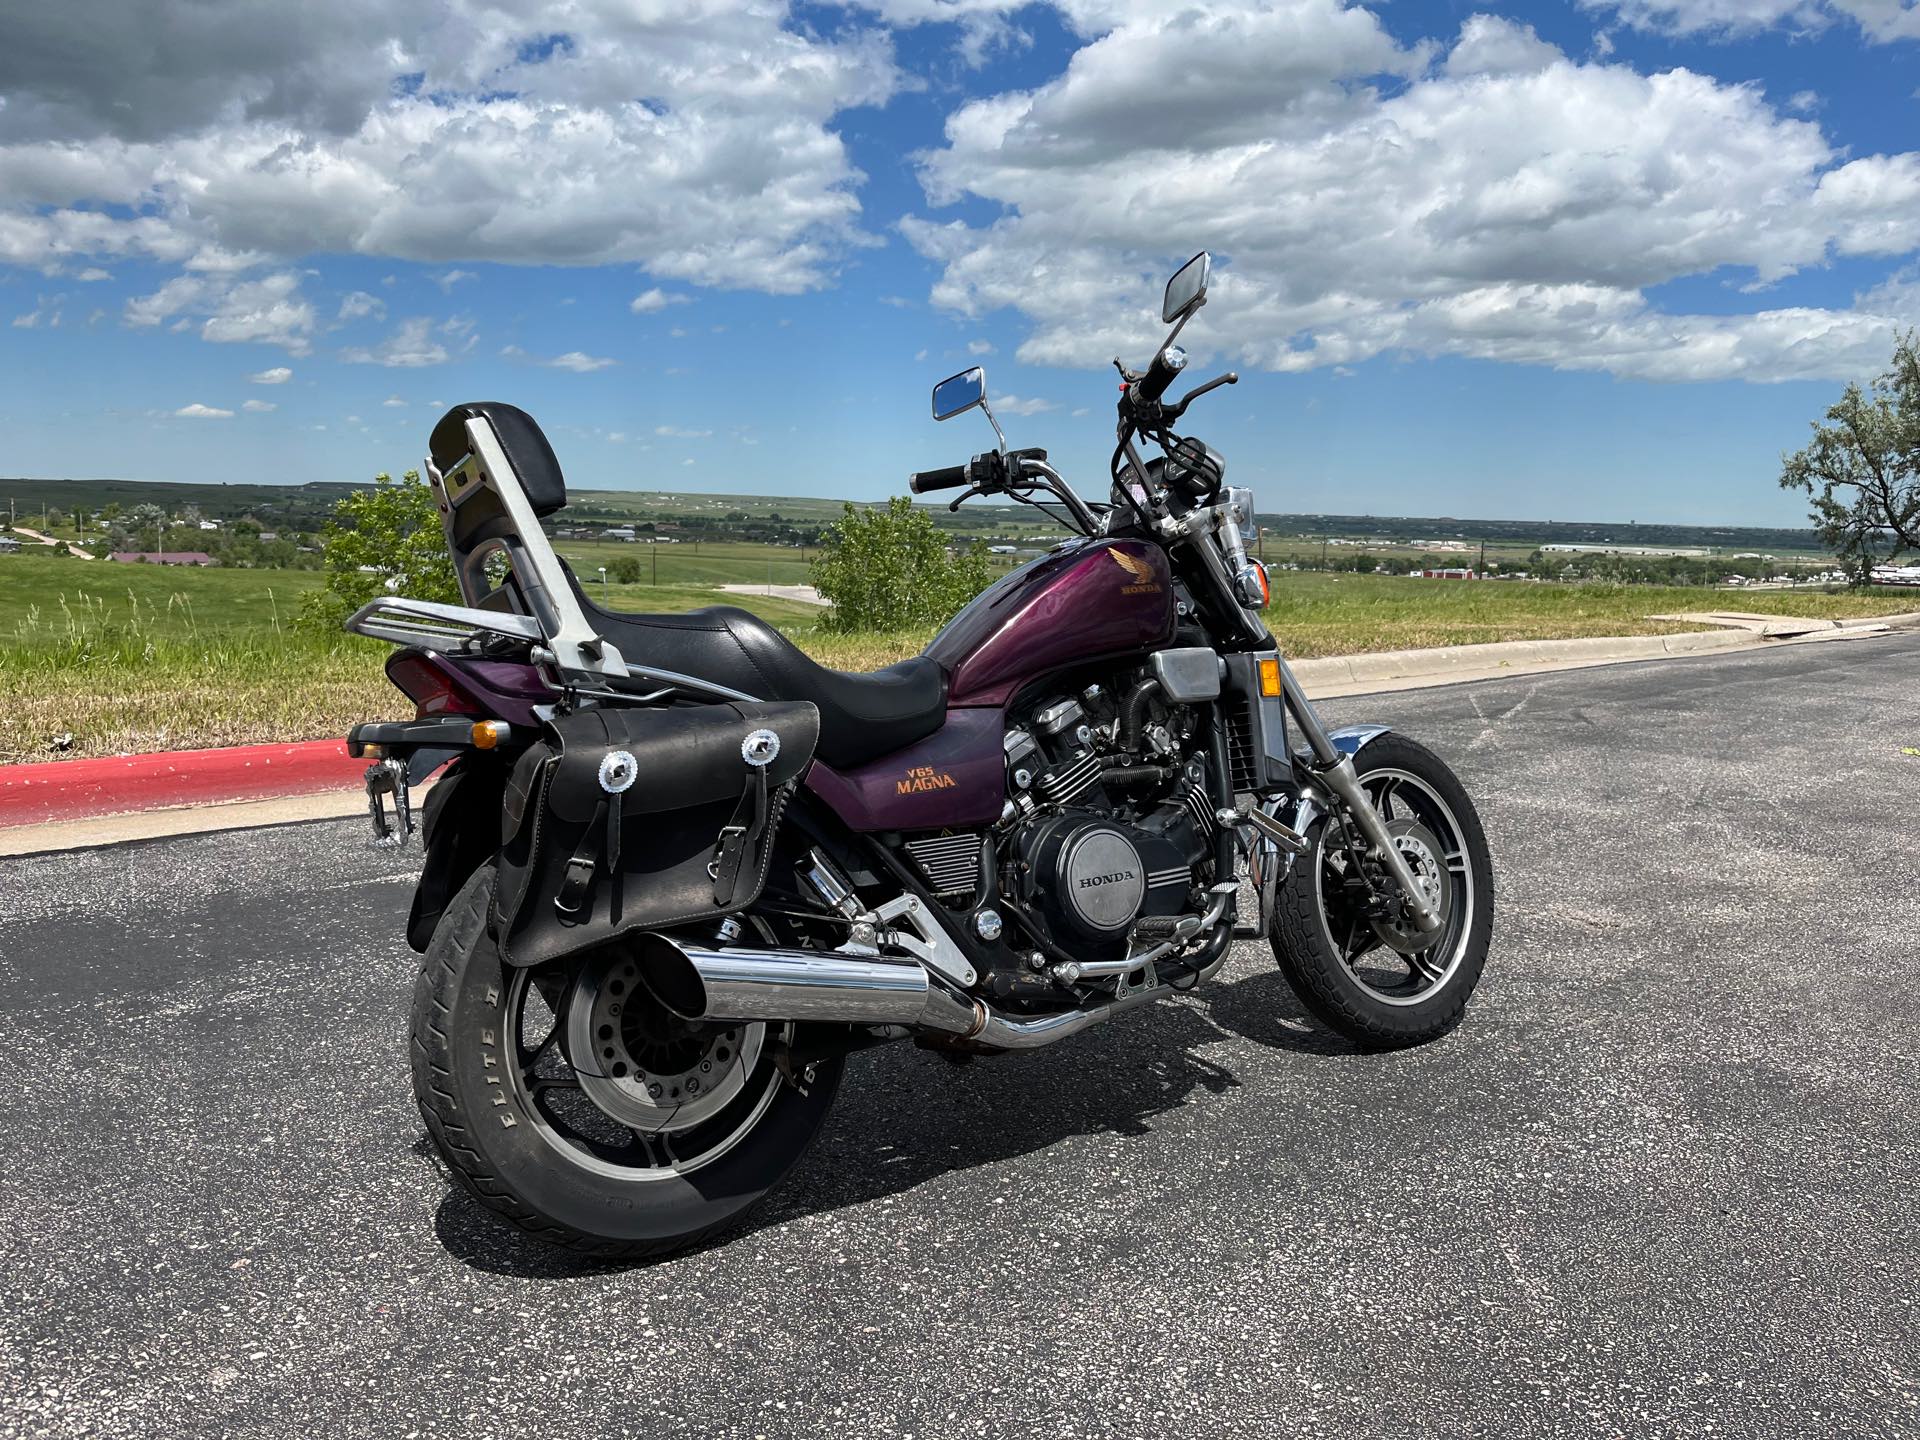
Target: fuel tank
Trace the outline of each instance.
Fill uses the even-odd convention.
[[[983,829],[998,817],[1005,797],[1004,720],[1002,708],[1019,688],[1054,671],[1095,658],[1144,652],[1169,643],[1173,628],[1172,579],[1164,551],[1147,541],[1118,539],[1081,542],[1055,551],[1005,575],[957,615],[925,651],[950,673],[949,713],[940,731],[897,752],[843,772],[815,760],[804,783],[857,832]]]
[[[1027,682],[1090,659],[1164,647],[1172,639],[1174,618],[1171,571],[1163,549],[1149,542],[1129,539],[1090,539],[1057,549],[1005,575],[961,610],[924,652],[948,670],[950,707],[1002,706]]]

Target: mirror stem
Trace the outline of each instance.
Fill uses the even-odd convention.
[[[990,405],[985,396],[983,387],[982,399],[979,403],[995,432],[998,442],[998,452],[1004,456],[1007,450],[1007,442],[1000,425],[992,411]]]

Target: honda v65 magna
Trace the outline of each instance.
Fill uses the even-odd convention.
[[[1060,517],[1082,536],[1005,575],[963,609],[918,657],[869,675],[824,670],[753,614],[723,606],[673,616],[616,613],[595,605],[539,526],[567,502],[559,466],[534,421],[503,403],[461,404],[435,425],[428,468],[465,605],[386,597],[359,610],[349,628],[399,645],[386,671],[416,705],[416,719],[355,726],[349,748],[366,758],[376,842],[401,845],[414,829],[408,788],[444,766],[422,809],[425,856],[407,936],[425,955],[411,1014],[413,1084],[431,1139],[459,1182],[483,1203],[546,1240],[608,1259],[662,1253],[725,1226],[783,1178],[823,1123],[851,1051],[898,1039],[961,1054],[1033,1050],[1214,977],[1236,936],[1265,938],[1300,999],[1326,1024],[1364,1047],[1404,1046],[1438,1036],[1458,1019],[1485,963],[1494,897],[1483,829],[1460,782],[1429,750],[1380,726],[1323,728],[1261,620],[1269,579],[1244,548],[1255,516],[1250,491],[1225,487],[1222,456],[1174,427],[1226,374],[1166,401],[1186,357],[1172,342],[1205,300],[1210,262],[1203,252],[1172,277],[1163,300],[1168,339],[1142,372],[1124,367],[1107,503],[1084,502],[1036,449],[997,448],[911,479],[912,490],[1013,497]],[[977,367],[934,388],[935,420],[989,405]]]

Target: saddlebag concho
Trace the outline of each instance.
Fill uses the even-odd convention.
[[[551,722],[547,736],[520,757],[508,782],[492,910],[493,929],[501,956],[510,965],[527,968],[560,959],[631,931],[694,924],[743,909],[759,897],[771,862],[774,836],[794,782],[812,758],[819,734],[819,712],[813,704],[739,702],[676,708],[582,710]]]

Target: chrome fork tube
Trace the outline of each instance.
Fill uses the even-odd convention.
[[[1442,924],[1440,913],[1426,898],[1406,861],[1389,836],[1385,823],[1359,783],[1351,757],[1340,750],[1333,742],[1284,659],[1280,660],[1283,694],[1288,710],[1300,727],[1317,762],[1313,773],[1341,800],[1366,839],[1374,857],[1382,863],[1400,891],[1408,913],[1423,933],[1436,932]]]

